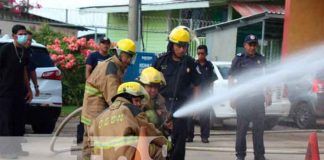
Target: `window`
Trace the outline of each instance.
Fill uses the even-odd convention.
[[[217,67],[219,71],[223,78],[224,79],[228,79],[228,75],[230,68],[230,66],[228,65],[218,65]]]
[[[30,51],[31,53],[30,58],[30,62],[34,63],[36,66],[37,67],[53,67],[54,65],[53,61],[51,59],[47,50],[46,49],[46,48],[35,47],[31,47]]]

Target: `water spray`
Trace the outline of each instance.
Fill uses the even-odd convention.
[[[213,95],[199,97],[192,101],[186,104],[174,113],[173,117],[183,117],[191,114],[196,112],[200,112],[209,108],[213,106],[229,100],[234,97],[241,97],[255,91],[260,90],[260,88],[264,88],[267,86],[276,86],[279,84],[289,83],[306,75],[317,72],[324,68],[324,57],[323,59],[324,44],[320,44],[320,45],[307,49],[301,51],[296,53],[295,56],[288,58],[286,62],[282,64],[278,64],[274,63],[267,66],[267,74],[257,77],[250,77],[253,71],[245,73],[243,76],[249,77],[249,81],[235,86],[231,88],[224,88],[216,89],[216,91]]]

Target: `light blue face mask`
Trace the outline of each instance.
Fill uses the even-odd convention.
[[[27,43],[28,36],[26,35],[17,35],[17,42],[21,45],[25,45],[26,41]]]

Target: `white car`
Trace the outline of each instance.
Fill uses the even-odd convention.
[[[266,113],[265,128],[268,129],[272,129],[277,123],[280,117],[287,117],[289,114],[290,107],[290,103],[288,99],[284,94],[284,85],[283,85],[276,87],[272,88],[272,105],[267,107],[265,113]],[[212,124],[216,123],[221,123],[225,120],[230,119],[236,119],[236,111],[230,105],[229,101],[216,105],[213,106],[213,111],[211,116],[211,120]],[[214,66],[216,75],[217,75],[218,79],[214,83],[214,92],[223,88],[228,88],[228,73],[231,66],[231,62],[212,62]]]
[[[32,92],[33,90],[33,99],[30,105],[26,109],[26,123],[31,124],[34,132],[37,133],[52,133],[55,127],[56,122],[60,114],[62,105],[62,93],[61,72],[54,64],[50,57],[48,52],[45,46],[34,41],[32,42],[31,51],[30,62],[33,62],[36,66],[36,74],[40,92],[40,96],[36,97],[32,81],[30,81]],[[12,38],[8,35],[4,35],[0,40],[0,47],[5,44],[13,42]]]

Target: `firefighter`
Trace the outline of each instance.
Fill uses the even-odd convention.
[[[187,55],[188,46],[191,39],[190,35],[190,31],[187,27],[183,26],[178,26],[172,30],[169,36],[169,42],[167,48],[167,52],[162,54],[153,65],[157,70],[161,71],[165,78],[167,86],[162,87],[160,92],[162,96],[166,99],[166,106],[168,110],[173,114],[177,110],[194,95],[197,95],[199,92],[200,76],[195,68],[195,63],[194,59]],[[176,160],[183,160],[185,157],[185,146],[187,131],[187,118],[174,118],[173,116],[172,121],[173,125],[173,129],[171,134],[171,138],[173,145],[173,153],[171,153],[171,159]]]
[[[118,54],[98,64],[86,81],[82,112],[81,117],[81,122],[85,125],[85,130],[83,146],[83,155],[84,159],[88,159],[90,155],[88,132],[93,119],[97,117],[101,112],[111,104],[111,98],[116,95],[117,88],[122,82],[123,75],[125,70],[135,56],[136,47],[134,42],[129,39],[123,39],[117,42],[117,48]]]
[[[159,90],[161,87],[166,85],[166,83],[163,74],[154,68],[153,67],[149,67],[144,69],[141,73],[138,80],[143,85],[145,89],[148,93],[150,97],[150,99],[147,103],[143,105],[143,110],[146,114],[150,122],[154,124],[156,128],[158,128],[166,137],[169,135],[168,131],[172,128],[172,124],[171,121],[166,121],[169,116],[169,115],[166,109],[165,103],[165,99],[159,94]]]
[[[141,85],[137,82],[128,82],[121,84],[118,88],[117,95],[112,98],[113,104],[95,119],[91,126],[91,137],[93,138],[94,146],[92,159],[100,159],[109,160],[126,159],[130,160],[134,159],[139,133],[140,127],[145,126],[147,129],[147,133],[148,139],[153,138],[149,146],[149,154],[152,159],[157,160],[163,159],[162,150],[163,145],[167,146],[168,142],[167,140],[158,129],[156,129],[152,123],[149,123],[145,114],[140,108],[143,100],[145,99],[149,100],[149,95]]]

